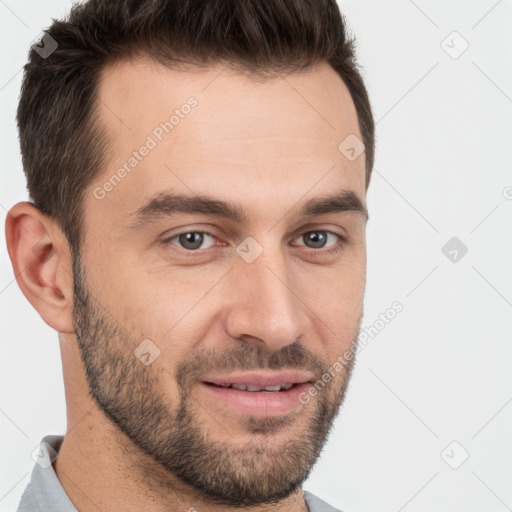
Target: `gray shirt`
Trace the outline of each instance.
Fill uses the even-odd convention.
[[[37,462],[34,466],[30,481],[25,489],[18,506],[17,512],[78,512],[65,492],[54,470],[52,463],[56,457],[63,440],[65,436],[49,435],[42,439]],[[304,496],[310,512],[343,512],[332,507],[308,491],[304,491]]]

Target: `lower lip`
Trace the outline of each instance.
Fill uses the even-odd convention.
[[[295,385],[287,391],[256,391],[256,392],[237,390],[238,389],[217,386],[201,382],[200,385],[209,395],[237,409],[242,413],[262,417],[280,415],[288,413],[304,406],[299,400],[299,395],[308,389],[311,383],[303,383]]]

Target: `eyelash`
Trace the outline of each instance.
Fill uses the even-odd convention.
[[[320,256],[331,255],[336,254],[342,250],[347,242],[347,238],[335,232],[328,230],[309,230],[298,236],[301,237],[310,233],[316,233],[320,232],[324,233],[331,234],[338,238],[338,242],[334,246],[329,249],[311,249],[306,252],[310,255]],[[162,240],[162,243],[166,245],[176,245],[171,242],[180,236],[180,235],[194,233],[201,234],[205,234],[213,238],[217,238],[213,234],[207,231],[195,230],[190,230],[188,231],[184,231]],[[184,253],[186,257],[198,257],[202,255],[207,251],[213,249],[211,248],[200,250],[199,249],[193,250],[189,250],[183,249]],[[214,247],[213,250],[222,249],[218,247]]]

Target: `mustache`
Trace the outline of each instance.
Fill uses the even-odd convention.
[[[300,340],[282,347],[278,351],[268,352],[262,345],[245,342],[241,343],[228,349],[222,350],[210,348],[202,348],[180,363],[177,368],[175,377],[179,386],[185,388],[205,374],[213,371],[220,372],[230,372],[234,370],[261,370],[265,369],[280,370],[286,369],[291,370],[303,370],[311,372],[318,378],[330,368],[328,362],[322,359],[307,349]]]

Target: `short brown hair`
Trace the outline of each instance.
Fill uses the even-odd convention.
[[[168,66],[192,65],[205,66],[212,63],[224,62],[241,72],[256,76],[271,77],[280,72],[290,73],[306,69],[321,61],[328,62],[344,81],[354,102],[365,149],[366,190],[369,184],[374,158],[374,120],[367,92],[355,56],[355,39],[348,37],[346,25],[335,0],[90,0],[74,5],[65,20],[55,20],[46,32],[58,45],[50,55],[43,55],[32,46],[25,69],[17,116],[23,165],[30,197],[36,207],[56,221],[64,232],[74,253],[78,253],[82,234],[82,200],[85,189],[101,173],[107,147],[106,138],[95,121],[96,95],[99,73],[107,64],[138,54],[145,54]]]

